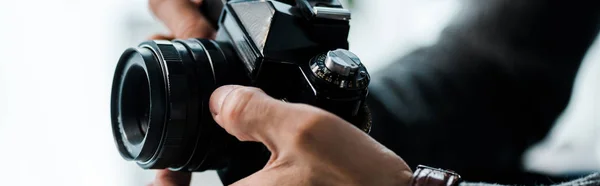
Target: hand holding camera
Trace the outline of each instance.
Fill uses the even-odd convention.
[[[231,185],[384,185],[407,185],[412,175],[411,171],[402,159],[364,133],[340,118],[318,108],[302,104],[285,103],[270,97],[260,90],[255,88],[231,85],[218,88],[213,94],[210,101],[210,108],[218,124],[241,141],[255,141],[266,145],[272,154],[267,164],[259,171]],[[182,185],[189,185],[190,179],[189,173],[164,170],[158,173],[153,186]]]
[[[218,27],[215,40],[199,39],[147,41],[125,52],[120,59],[115,75],[112,104],[113,133],[122,156],[147,169],[171,169],[158,173],[155,185],[185,185],[189,183],[189,171],[219,170],[223,184],[258,185],[407,185],[412,172],[400,158],[367,135],[371,125],[365,102],[370,75],[357,57],[346,49],[350,15],[336,0],[319,3],[312,1],[300,1],[293,4],[274,1],[238,1],[226,3],[218,22],[205,19],[197,10],[198,3],[181,0],[174,1],[154,0],[151,4],[152,9],[178,39],[213,36],[212,27]],[[158,36],[157,39],[173,39],[168,36]],[[259,89],[229,84],[258,87]]]
[[[250,141],[259,142],[265,145],[271,153],[270,159],[263,169],[237,182],[233,185],[375,185],[407,185],[412,175],[411,171],[402,159],[363,132],[342,119],[330,113],[312,106],[301,104],[284,103],[268,96],[259,89],[239,86],[225,86],[216,90],[213,94],[210,101],[210,107],[215,119],[228,133],[233,135],[242,141]]]

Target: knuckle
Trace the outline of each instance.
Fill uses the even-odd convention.
[[[327,124],[331,117],[329,113],[325,111],[318,109],[311,108],[309,113],[302,117],[302,118],[299,122],[295,128],[295,131],[292,131],[294,140],[298,143],[308,143],[313,142],[316,138],[317,133],[322,129],[323,125]]]

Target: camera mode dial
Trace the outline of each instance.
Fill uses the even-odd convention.
[[[370,78],[364,66],[356,55],[349,51],[344,49],[337,49],[314,57],[311,61],[311,70],[317,78],[343,89],[361,89],[369,85]]]

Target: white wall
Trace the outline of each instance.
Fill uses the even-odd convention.
[[[117,12],[109,7],[115,5],[115,1],[78,1],[66,0],[46,1],[42,0],[14,1],[2,0],[0,4],[0,89],[0,176],[1,185],[131,185],[120,180],[126,180],[128,167],[121,162],[112,142],[109,125],[108,103],[111,73],[117,53],[113,40],[116,34],[113,21]]]

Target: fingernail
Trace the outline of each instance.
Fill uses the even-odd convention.
[[[221,107],[226,97],[237,87],[232,85],[227,85],[216,89],[212,94],[210,99],[209,108],[213,116],[218,115],[218,113],[221,109]]]

